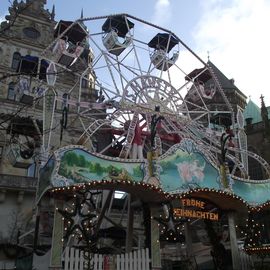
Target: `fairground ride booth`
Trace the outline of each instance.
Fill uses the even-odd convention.
[[[71,257],[75,261],[83,258],[97,264],[119,265],[127,263],[135,257],[148,269],[160,269],[180,269],[176,267],[195,267],[185,269],[198,269],[203,265],[232,267],[232,263],[241,265],[243,258],[249,260],[248,255],[244,256],[241,247],[241,240],[245,239],[244,248],[248,254],[267,249],[263,242],[267,233],[263,226],[263,209],[267,207],[267,199],[269,195],[269,181],[255,182],[231,177],[215,165],[202,147],[191,140],[185,139],[179,144],[173,146],[166,154],[159,157],[142,161],[117,159],[91,153],[82,147],[70,146],[57,150],[41,171],[39,197],[49,192],[57,201],[55,212],[51,252],[54,263],[67,264]],[[93,253],[91,259],[80,254],[84,252]],[[114,200],[113,193],[122,195],[121,199]]]

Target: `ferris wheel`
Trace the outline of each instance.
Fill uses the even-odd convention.
[[[199,123],[201,130],[209,128],[217,112],[212,105],[212,99],[215,95],[219,95],[223,101],[222,112],[231,123],[232,115],[231,108],[211,69],[172,32],[160,27],[126,14],[94,18],[87,18],[80,20],[78,24],[84,23],[90,30],[88,43],[95,57],[87,68],[93,79],[93,85],[98,95],[95,104],[86,104],[79,98],[80,102],[76,102],[81,119],[90,118],[95,119],[88,124],[84,124],[84,131],[79,140],[79,144],[97,140],[97,134],[105,134],[110,137],[105,145],[94,150],[102,154],[134,159],[143,158],[147,150],[154,145],[162,155],[171,146],[186,137],[192,137],[192,129],[195,123]],[[95,117],[93,112],[89,108],[95,109],[99,118]],[[155,138],[150,138],[155,131]],[[158,120],[153,127],[154,119]]]
[[[72,144],[85,146],[89,151],[118,159],[146,160],[147,153],[154,151],[158,156],[163,155],[174,145],[187,138],[195,141],[207,155],[212,163],[218,165],[222,143],[220,139],[225,138],[229,140],[227,157],[233,164],[230,173],[236,175],[239,170],[245,174],[247,170],[243,164],[252,153],[237,148],[237,139],[232,139],[231,128],[235,128],[235,117],[231,106],[211,66],[203,61],[179,38],[169,30],[126,14],[114,15],[81,19],[75,22],[60,22],[56,28],[58,32],[55,39],[43,53],[44,57],[51,62],[48,68],[47,75],[51,85],[45,94],[43,127],[51,132],[43,135],[43,140],[50,148],[50,136],[59,130],[53,128],[53,120],[60,115],[61,121],[61,131],[73,123],[76,131]],[[71,207],[75,205],[75,211],[70,214],[67,210],[61,213],[67,220],[76,225],[82,221],[77,216],[77,212],[82,214],[80,218],[86,218],[88,209],[98,212],[95,205],[101,205],[100,201],[106,201],[102,209],[111,208],[114,191],[112,187],[108,193],[85,190],[78,195],[78,201],[72,202]],[[63,70],[69,72],[77,79],[75,84],[62,95],[57,95],[58,89],[52,85],[58,80],[51,75]],[[99,218],[93,220],[99,225],[93,228],[90,214],[88,227],[96,231],[90,235],[97,239],[99,228],[107,229],[106,221],[103,225]],[[82,227],[71,227],[87,239],[88,235]],[[62,113],[58,114],[54,107],[55,102],[62,103]],[[92,54],[91,59],[83,63],[81,58]],[[90,200],[90,205],[80,208],[81,203]],[[242,146],[245,146],[245,134],[241,133]],[[127,204],[138,202],[127,197]],[[238,114],[239,127],[244,128],[240,123],[241,113]],[[83,81],[87,81],[88,89],[83,86]],[[92,92],[90,98],[84,98],[89,96],[86,91]],[[265,164],[265,169],[270,172],[270,168]],[[74,232],[66,228],[70,235]],[[67,235],[67,246],[70,240]],[[104,216],[106,210],[101,210]]]
[[[220,139],[223,132],[237,133],[229,130],[236,128],[235,116],[232,108],[211,66],[198,57],[182,40],[169,30],[126,14],[118,14],[109,16],[84,18],[74,22],[60,22],[56,27],[56,38],[42,54],[52,63],[48,67],[54,72],[48,73],[47,79],[55,83],[55,78],[49,76],[62,70],[70,72],[77,77],[77,82],[63,96],[59,95],[54,99],[63,104],[64,108],[70,107],[59,117],[66,128],[68,114],[70,123],[74,123],[78,132],[72,143],[86,146],[90,151],[122,159],[144,159],[149,150],[154,149],[160,155],[164,154],[171,146],[178,143],[185,138],[190,138],[196,141],[212,155],[212,160],[218,164],[217,156],[221,147]],[[247,169],[242,164],[241,159],[247,159],[250,154],[245,150],[229,148],[232,153],[228,156],[234,165],[233,171],[240,170],[246,173]],[[51,121],[56,115],[50,106],[45,114],[45,121],[50,129]],[[83,98],[86,94],[82,81],[86,81],[92,94],[91,98]],[[82,59],[91,54],[91,59],[82,64]],[[236,148],[238,139],[234,138],[234,143],[230,141]]]

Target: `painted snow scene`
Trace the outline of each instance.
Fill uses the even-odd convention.
[[[138,182],[143,181],[144,175],[144,164],[137,162],[120,162],[102,158],[102,157],[91,154],[81,149],[69,149],[60,153],[60,164],[58,172],[59,177],[55,177],[59,183],[60,179],[66,181],[65,185],[71,185],[80,183],[84,183],[94,181],[108,180],[133,181]],[[54,183],[54,187],[58,185],[57,183]]]
[[[203,154],[193,148],[192,147],[192,151],[186,149],[181,147],[172,149],[172,153],[160,159],[158,163],[159,167],[161,185],[163,190],[167,192],[184,192],[191,189],[198,188],[205,188],[203,187],[211,188],[220,189],[219,180],[219,173],[218,169],[213,166],[206,158]]]

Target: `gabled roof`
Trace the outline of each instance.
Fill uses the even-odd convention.
[[[250,99],[246,107],[243,112],[244,117],[245,119],[252,118],[252,122],[251,123],[253,124],[257,123],[262,122],[261,111],[261,109],[251,100]]]
[[[213,63],[209,60],[207,63],[212,69],[216,76],[223,89],[225,92],[226,94],[226,90],[234,90],[240,94],[238,95],[244,96],[242,97],[247,98],[244,94],[243,92],[242,92],[235,86],[234,81],[233,79],[228,79]]]

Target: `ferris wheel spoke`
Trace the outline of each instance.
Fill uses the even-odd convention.
[[[129,66],[125,64],[117,58],[118,59],[114,59],[112,56],[108,55],[108,57],[112,60],[116,62],[115,64],[110,64],[120,73],[118,74],[122,74],[121,70],[120,69],[121,66],[125,68],[128,71],[135,76],[139,76],[141,74],[135,71],[140,71],[140,69],[132,68]],[[118,70],[114,67],[117,65],[119,69]],[[126,79],[126,82],[130,81]]]
[[[133,46],[135,57],[136,60],[140,71],[141,71],[141,74],[139,75],[143,75],[142,70],[142,66],[141,68],[140,62],[138,56],[137,49],[136,51],[136,46],[134,46],[134,40],[133,42]]]
[[[101,51],[98,56],[95,57],[95,59],[92,64],[92,68],[95,69],[97,64],[98,64],[100,59],[102,58],[103,54]]]
[[[117,145],[117,143],[122,141],[122,140],[126,138],[124,136],[125,134],[122,135],[112,140],[112,142],[102,149],[99,153],[102,154],[106,153],[106,151],[107,151],[112,147],[116,145]]]
[[[120,91],[117,85],[114,77],[113,74],[111,67],[111,64],[109,60],[107,55],[105,54],[104,53],[104,57],[107,64],[107,69],[108,67],[109,73],[110,75],[114,86],[117,93],[118,94],[120,94]],[[112,66],[114,66],[113,64]]]

